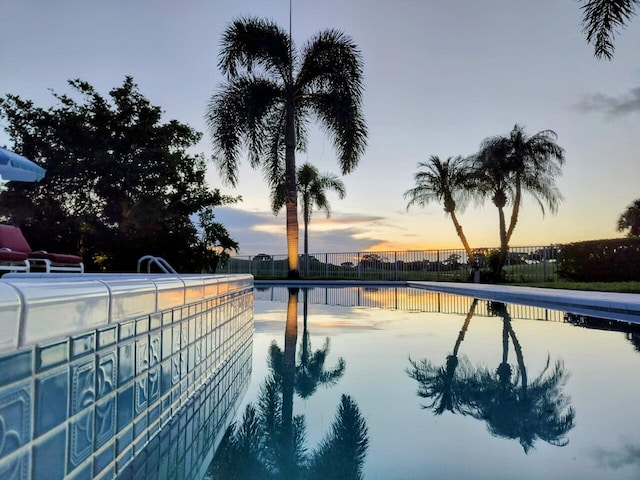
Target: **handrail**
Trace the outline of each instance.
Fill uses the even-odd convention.
[[[154,263],[163,273],[170,274],[177,274],[177,272],[164,258],[156,256],[150,255],[145,255],[138,260],[137,268],[137,272],[141,274],[141,267],[143,262],[147,261],[147,273],[151,273],[151,267]]]

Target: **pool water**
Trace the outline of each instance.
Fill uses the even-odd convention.
[[[637,326],[583,317],[547,309],[506,304],[405,288],[320,288],[292,290],[276,287],[256,290],[251,382],[234,424],[222,442],[209,469],[209,478],[464,479],[640,479],[640,332]]]

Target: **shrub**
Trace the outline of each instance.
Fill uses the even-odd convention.
[[[578,242],[562,245],[558,261],[558,275],[562,278],[575,281],[640,281],[640,238],[622,238],[620,239],[612,239]]]

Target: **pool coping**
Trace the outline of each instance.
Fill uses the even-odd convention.
[[[283,280],[254,280],[254,287],[266,286],[327,287],[335,288],[359,286],[376,287],[408,287],[444,293],[469,296],[480,299],[522,304],[558,310],[583,315],[610,319],[640,324],[640,294],[541,288],[537,287],[513,286],[486,284],[418,281],[353,281],[349,280],[329,281],[324,280],[320,281],[304,280],[291,281]]]

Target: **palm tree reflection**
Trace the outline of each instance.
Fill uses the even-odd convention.
[[[526,454],[538,439],[557,446],[565,446],[568,442],[566,435],[574,426],[575,411],[569,404],[569,398],[562,391],[568,377],[561,360],[557,361],[551,369],[549,357],[542,372],[533,380],[529,380],[522,350],[511,324],[511,318],[505,305],[498,302],[490,302],[488,311],[503,318],[502,347],[502,360],[495,372],[482,365],[472,366],[465,357],[463,364],[464,368],[455,374],[458,348],[466,330],[465,325],[458,337],[453,355],[447,357],[447,367],[434,367],[428,359],[417,362],[410,360],[411,366],[407,373],[419,383],[418,396],[434,400],[423,407],[433,408],[435,414],[442,414],[445,410],[470,416],[485,421],[491,435],[518,440]],[[513,345],[518,366],[514,369],[509,363],[509,339]],[[465,321],[466,326],[475,308],[475,300]]]
[[[302,351],[297,366],[294,362],[297,338],[297,308],[298,290],[290,287],[285,330],[285,348],[283,353],[274,341],[271,346],[268,361],[270,372],[260,389],[256,405],[250,403],[246,408],[241,422],[230,426],[208,470],[212,478],[237,479],[335,479],[358,480],[362,478],[362,469],[368,446],[368,430],[364,419],[355,401],[348,395],[343,394],[330,430],[316,449],[311,451],[307,449],[305,419],[303,415],[293,415],[293,399],[294,391],[303,398],[307,398],[314,393],[319,385],[334,385],[344,373],[345,363],[341,357],[336,368],[328,372],[324,372],[324,361],[328,352],[329,340],[325,341],[324,348],[311,355],[310,343],[308,339],[306,302]]]
[[[416,361],[409,359],[412,368],[407,369],[407,374],[419,382],[418,396],[427,399],[431,399],[430,403],[423,404],[423,408],[433,408],[435,414],[440,415],[446,410],[456,413],[466,414],[464,407],[468,402],[468,388],[470,384],[469,379],[474,377],[474,369],[466,357],[458,358],[458,352],[476,308],[478,300],[474,298],[456,341],[452,354],[446,357],[446,366],[436,366],[427,359]]]
[[[303,332],[298,359],[295,369],[293,385],[296,394],[303,399],[308,398],[314,394],[319,386],[334,386],[343,375],[345,370],[345,360],[340,356],[334,369],[325,370],[324,365],[330,346],[330,338],[326,338],[322,348],[313,352],[308,327],[308,306],[307,289],[302,289],[303,297]],[[269,366],[276,376],[284,376],[286,371],[285,360],[287,352],[287,342],[285,339],[285,353],[280,349],[274,340],[271,345],[269,352]],[[292,307],[292,315],[296,315],[296,326],[297,324],[297,309],[297,303]],[[297,293],[294,301],[297,302]],[[289,301],[292,302],[290,293]]]

